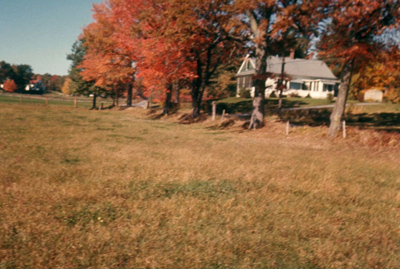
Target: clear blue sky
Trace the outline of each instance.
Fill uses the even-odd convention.
[[[92,3],[101,3],[103,0],[0,0],[0,61],[3,60],[11,64],[29,64],[33,69],[34,73],[41,74],[48,73],[56,75],[67,75],[70,64],[66,57],[71,51],[71,47],[81,33],[83,27],[87,25],[93,21],[91,16]]]

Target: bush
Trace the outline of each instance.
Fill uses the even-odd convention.
[[[333,99],[334,97],[332,93],[328,93],[327,95],[327,99],[331,104],[333,101]]]
[[[297,92],[293,92],[289,94],[289,97],[292,98],[300,98],[300,97]]]
[[[13,81],[15,80],[7,79],[4,83],[4,90],[8,92],[15,92],[17,89],[18,88],[15,82]]]
[[[251,94],[250,90],[243,88],[241,88],[239,94],[240,97],[243,98],[251,98]]]
[[[271,93],[269,97],[270,98],[276,98],[277,96],[275,91],[271,92]]]

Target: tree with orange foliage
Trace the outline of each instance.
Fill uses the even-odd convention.
[[[178,81],[192,77],[192,71],[193,67],[187,57],[187,46],[185,38],[181,38],[175,34],[176,19],[169,17],[172,12],[171,1],[161,1],[157,0],[149,1],[125,0],[109,0],[109,5],[113,7],[114,25],[118,25],[118,32],[116,33],[118,40],[125,45],[126,49],[135,54],[138,60],[137,65],[139,72],[138,77],[142,79],[144,84],[149,92],[146,93],[152,96],[165,94],[164,103],[164,114],[168,114],[170,110],[172,87]]]
[[[368,61],[374,60],[383,49],[382,39],[379,38],[387,29],[399,27],[400,13],[399,14],[400,1],[396,0],[384,0],[380,1],[370,0],[360,0],[348,1],[344,0],[328,1],[324,2],[322,15],[328,18],[325,22],[326,26],[321,36],[320,49],[319,55],[324,58],[332,59],[343,66],[341,74],[341,81],[337,100],[333,111],[330,117],[329,137],[335,137],[341,126],[341,121],[343,118],[353,70],[355,65],[361,66]]]
[[[358,67],[358,71],[352,78],[353,83],[352,84],[351,93],[362,101],[362,97],[365,90],[372,88],[380,89],[386,91],[388,100],[398,102],[400,98],[399,86],[400,80],[400,49],[396,46],[388,48],[378,54],[374,60],[363,64],[362,66]]]
[[[87,26],[80,37],[83,42],[86,49],[86,53],[82,62],[78,67],[82,69],[81,74],[86,81],[95,81],[95,86],[102,87],[114,92],[114,102],[118,107],[118,97],[121,93],[128,85],[128,91],[131,91],[135,70],[132,66],[132,62],[136,59],[131,51],[125,49],[125,46],[119,41],[114,33],[118,30],[117,25],[113,24],[111,16],[111,8],[104,3],[97,5],[93,5],[93,17],[95,21]],[[128,98],[127,104],[130,105],[130,98]]]
[[[139,76],[144,78],[149,88],[156,88],[166,92],[166,105],[170,97],[172,85],[182,80],[190,80],[193,109],[192,117],[196,117],[199,115],[204,92],[219,64],[229,58],[230,54],[235,50],[235,43],[229,39],[229,33],[236,30],[230,20],[229,8],[232,2],[225,0],[213,0],[195,1],[173,0],[168,1],[162,0],[143,1],[139,0],[111,0],[107,3],[115,13],[114,25],[118,25],[118,30],[116,34],[129,51],[134,51],[138,58]]]
[[[4,90],[8,92],[14,92],[18,88],[15,82],[11,79],[7,79],[4,83]]]
[[[72,82],[71,78],[67,77],[65,80],[61,90],[61,92],[67,95],[71,95],[72,93],[71,86],[71,82]]]

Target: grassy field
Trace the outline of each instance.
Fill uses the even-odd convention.
[[[62,94],[58,94],[52,93],[42,95],[26,94],[16,94],[4,93],[0,95],[0,103],[13,104],[43,105],[56,106],[60,106],[75,107],[75,98],[77,101],[77,107],[82,108],[92,108],[92,97],[79,97],[67,96]],[[112,101],[109,97],[108,99],[97,98],[97,104],[99,107],[102,102],[106,106],[112,105]],[[47,103],[45,102],[47,98]]]
[[[339,139],[332,141],[324,136],[326,130],[320,128],[296,128],[287,138],[281,125],[268,119],[266,128],[250,132],[219,129],[210,122],[191,125],[180,125],[171,120],[149,120],[143,109],[92,111],[63,106],[47,106],[2,102],[0,108],[0,267],[60,267],[65,268],[88,267],[172,267],[245,268],[278,267],[282,268],[305,267],[353,268],[358,267],[400,267],[400,172],[398,148],[388,146],[371,148]]]

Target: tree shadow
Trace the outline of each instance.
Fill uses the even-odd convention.
[[[329,118],[331,113],[331,109],[306,109],[308,110],[304,110],[284,111],[282,113],[282,121],[288,121],[292,124],[303,126],[328,126],[330,121]]]
[[[383,112],[381,113],[373,113],[369,114],[365,113],[357,114],[351,114],[346,118],[346,122],[349,126],[353,126],[358,127],[361,129],[368,129],[381,130],[389,132],[396,132],[400,133],[400,113],[389,112]]]
[[[232,102],[218,102],[216,114],[222,114],[224,110],[227,113],[232,114],[247,113],[251,113],[253,106],[253,99],[249,98],[249,99]],[[278,108],[279,99],[275,98],[268,98],[264,100],[265,110],[268,114],[272,114],[276,112]],[[298,100],[289,100],[283,97],[282,102],[282,109],[289,108],[297,108],[308,103],[303,101],[299,98]],[[207,103],[207,107],[211,108],[211,104],[212,100]],[[212,111],[209,108],[208,111]]]
[[[370,113],[372,114],[362,113],[352,114],[348,113],[345,118],[347,126],[352,126],[357,127],[361,129],[368,129],[391,132],[395,132],[400,133],[400,113],[386,112],[381,113]],[[312,126],[329,126],[330,120],[330,116],[332,109],[313,109],[309,110],[285,111],[282,114],[282,121],[288,121],[293,124],[303,126],[303,125]]]

